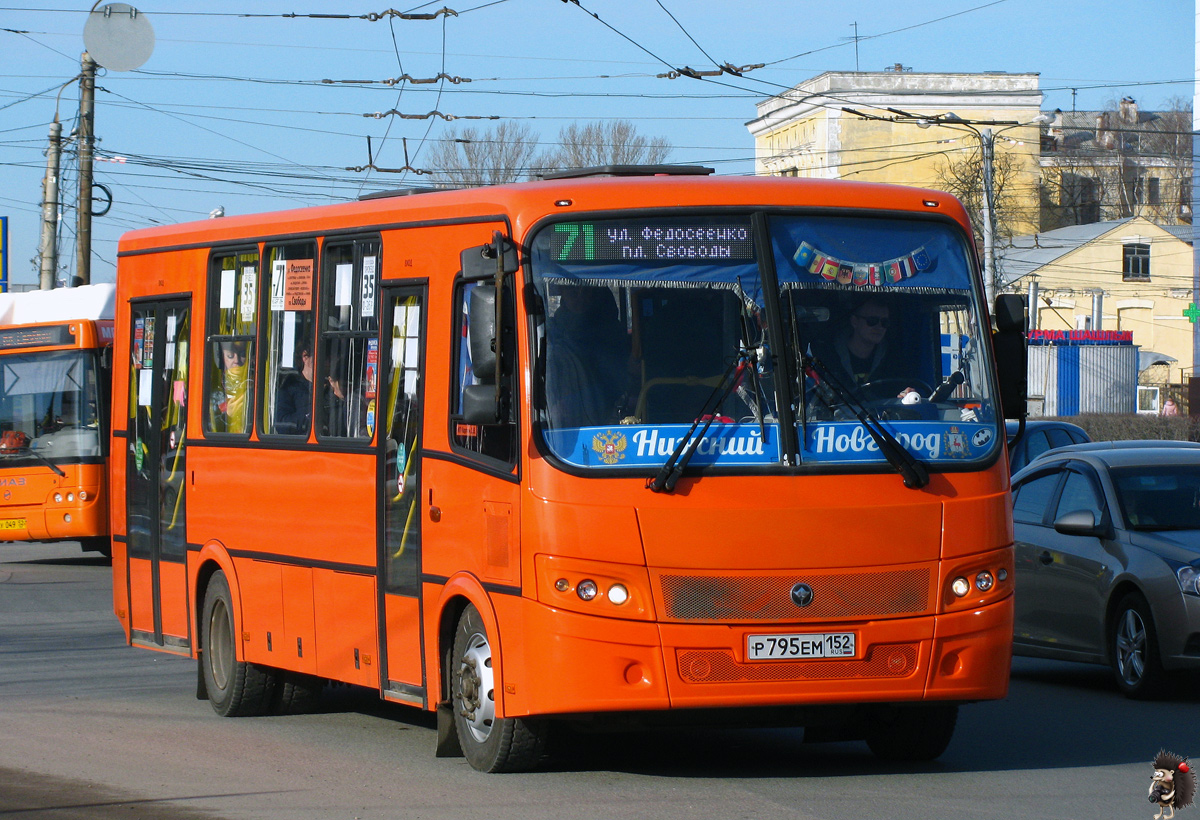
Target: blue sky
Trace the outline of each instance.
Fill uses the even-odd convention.
[[[744,124],[755,116],[755,102],[826,71],[878,71],[897,63],[917,71],[1039,73],[1045,110],[1096,109],[1124,96],[1135,97],[1143,109],[1163,108],[1173,98],[1192,99],[1196,5],[1182,0],[1064,2],[1060,0],[927,0],[921,4],[854,0],[833,3],[804,0],[499,0],[446,0],[399,10],[420,13],[449,7],[458,13],[429,20],[288,18],[287,14],[378,14],[384,4],[351,2],[308,3],[208,0],[196,3],[137,4],[155,29],[156,49],[141,70],[103,73],[98,79],[96,126],[99,157],[95,174],[115,194],[112,210],[94,221],[93,281],[113,281],[118,236],[132,228],[204,218],[219,206],[229,215],[346,200],[365,192],[424,182],[420,176],[345,170],[366,165],[368,135],[378,167],[404,167],[422,168],[423,151],[455,125],[485,127],[497,121],[375,118],[381,112],[503,118],[532,127],[547,145],[569,123],[628,118],[646,135],[667,137],[675,146],[671,161],[712,165],[723,175],[752,172],[753,142]],[[9,216],[10,281],[34,283],[45,145],[59,87],[77,74],[88,2],[0,0],[0,215]],[[670,67],[713,68],[715,64],[768,64],[738,77],[659,79]],[[73,84],[64,89],[58,111],[66,132],[72,127],[79,98]],[[63,214],[61,255],[73,265],[74,212]],[[443,74],[472,81],[389,85],[379,82],[406,74],[417,79]],[[64,159],[64,187],[73,198],[74,167]],[[374,80],[373,84],[327,83],[323,80]]]

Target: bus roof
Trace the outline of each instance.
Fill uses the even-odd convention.
[[[771,207],[824,207],[936,213],[953,218],[969,231],[967,213],[952,194],[903,186],[861,182],[770,177],[656,175],[637,177],[623,176],[558,179],[474,188],[427,192],[259,214],[235,216],[129,231],[120,240],[119,255],[176,247],[198,247],[253,238],[358,229],[382,229],[413,221],[424,222],[475,217],[511,218],[517,235],[523,235],[530,225],[546,215],[636,208]]]
[[[93,320],[112,320],[114,316],[115,284],[95,284],[69,288],[61,288],[13,293],[0,293],[0,326],[20,325],[88,319]]]

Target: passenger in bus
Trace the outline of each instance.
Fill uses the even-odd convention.
[[[286,435],[307,435],[311,426],[312,408],[313,357],[311,343],[304,341],[297,347],[294,361],[298,361],[300,365],[297,371],[288,375],[280,385],[276,395],[275,433]]]
[[[219,342],[220,350],[219,366],[220,370],[220,382],[212,397],[214,427],[218,432],[243,433],[247,431],[247,416],[249,389],[249,368],[247,362],[247,353],[248,343],[243,341]]]
[[[630,340],[621,324],[616,303],[610,290],[602,287],[569,286],[561,289],[559,305],[547,323],[547,352],[546,391],[550,421],[553,427],[600,426],[617,422],[629,383]]]

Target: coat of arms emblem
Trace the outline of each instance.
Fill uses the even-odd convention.
[[[597,453],[601,461],[607,465],[614,465],[625,458],[624,452],[628,444],[627,437],[622,433],[614,433],[610,430],[605,433],[595,435],[592,442],[592,450]]]

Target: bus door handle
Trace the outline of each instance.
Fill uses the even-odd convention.
[[[441,520],[442,514],[441,508],[433,504],[433,491],[431,487],[428,491],[429,509],[429,516],[432,522],[438,522]]]

